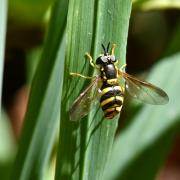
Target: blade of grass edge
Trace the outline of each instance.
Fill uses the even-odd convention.
[[[65,29],[67,12],[68,2],[67,0],[56,0],[53,6],[52,12],[47,35],[42,55],[33,80],[31,89],[30,96],[23,129],[15,162],[12,170],[11,179],[25,180],[32,179],[43,179],[43,175],[44,175],[51,151],[54,140],[54,136],[57,131],[57,125],[59,121],[58,117],[59,113],[59,108],[61,88],[63,77],[64,58],[59,58],[60,43],[62,42],[63,34]]]
[[[179,9],[180,7],[180,2],[177,0],[174,1],[170,0],[134,0],[133,3],[133,10],[135,10],[136,8],[136,10],[140,9],[146,11],[161,9],[161,10],[164,9],[170,9],[174,8]]]
[[[43,21],[42,20],[50,5],[54,3],[55,0],[38,0],[34,1],[28,0],[23,1],[19,0],[9,0],[8,10],[8,14],[10,18],[17,22],[29,25],[38,24],[42,24]]]
[[[3,73],[4,58],[5,44],[6,31],[7,15],[7,2],[8,4],[7,0],[3,0],[1,1],[0,12],[0,18],[1,16],[0,21],[0,120],[1,118],[1,103],[2,89]]]
[[[85,52],[90,52],[93,57],[95,58],[102,52],[101,43],[107,44],[109,41],[117,44],[116,52],[117,58],[121,60],[119,66],[125,63],[126,48],[129,20],[131,9],[131,0],[127,1],[120,0],[112,1],[99,1],[77,0],[75,1],[70,1],[68,16],[67,35],[68,39],[65,68],[62,105],[61,114],[60,137],[56,170],[56,179],[100,179],[103,173],[104,167],[112,145],[117,124],[117,118],[111,121],[103,120],[103,115],[100,109],[95,117],[95,112],[90,113],[88,121],[86,116],[82,121],[75,123],[69,121],[68,109],[73,101],[80,93],[85,84],[83,79],[77,78],[70,79],[69,72],[79,72],[89,76],[87,64],[90,63],[83,60]]]
[[[180,40],[179,42],[180,36],[180,23],[178,23],[174,29],[174,31],[171,36],[170,42],[167,46],[167,50],[166,48],[164,55],[163,53],[163,56],[168,56],[176,53],[180,51]]]

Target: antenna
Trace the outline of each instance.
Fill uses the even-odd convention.
[[[105,46],[102,44],[101,44],[104,51],[104,54],[108,53],[107,52]]]
[[[110,41],[107,46],[107,52],[106,50],[107,54],[109,49],[110,43]]]

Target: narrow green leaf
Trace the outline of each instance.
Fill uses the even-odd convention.
[[[4,111],[2,111],[2,115],[0,123],[0,164],[1,164],[0,166],[2,166],[2,164],[8,162],[8,161],[12,161],[12,159],[15,153],[16,148],[15,144],[15,140],[13,136],[13,131],[11,126],[10,121]]]
[[[101,43],[107,45],[108,41],[117,45],[116,52],[116,58],[121,60],[117,67],[125,63],[126,48],[129,20],[131,9],[131,0],[123,1],[125,0],[117,0],[111,1],[105,0],[93,1],[85,0],[70,0],[68,15],[67,34],[67,47],[65,68],[61,116],[60,135],[59,148],[56,171],[56,179],[101,179],[110,151],[112,145],[117,124],[117,117],[110,121],[103,118],[103,114],[101,109],[99,109],[99,105],[93,108],[88,117],[83,118],[83,120],[78,122],[70,122],[68,111],[72,103],[75,99],[89,82],[79,78],[69,76],[69,72],[78,72],[90,76],[93,68],[89,69],[89,61],[84,59],[84,54],[89,51],[94,60],[102,53]]]
[[[0,10],[0,120],[1,118],[1,102],[2,88],[3,72],[4,59],[5,43],[6,31],[7,15],[7,0],[3,0],[1,1]]]
[[[15,155],[16,149],[15,141],[13,132],[12,127],[8,118],[5,112],[2,109],[2,115],[0,121],[0,176],[2,180],[5,180],[9,179],[9,172],[11,168],[13,159]]]
[[[155,179],[155,176],[163,160],[166,156],[175,134],[180,130],[180,100],[179,93],[180,81],[179,74],[180,58],[180,54],[176,54],[176,55],[166,58],[159,63],[155,66],[150,74],[149,81],[154,83],[162,88],[168,93],[170,100],[168,104],[164,106],[154,106],[148,105],[144,106],[141,110],[136,116],[133,121],[125,130],[121,132],[120,136],[116,140],[112,155],[111,160],[106,170],[105,179],[115,179],[115,178],[123,180],[132,179],[145,180],[143,179],[150,180]]]
[[[115,52],[116,58],[120,60],[118,67],[125,64],[126,50],[129,20],[130,16],[131,8],[131,0],[124,1],[122,0],[110,1],[99,1],[98,7],[97,18],[96,36],[95,41],[96,47],[94,53],[97,58],[100,52],[102,52],[100,44],[102,42],[106,42],[110,41],[118,45]],[[92,112],[89,117],[88,131],[87,140],[88,149],[83,149],[86,153],[85,160],[86,165],[84,169],[84,179],[102,179],[105,167],[108,161],[108,159],[114,139],[115,132],[116,132],[118,116],[112,120],[108,120],[103,118],[102,109],[97,112]]]
[[[35,0],[37,1],[31,0],[9,0],[9,6],[8,13],[10,18],[20,22],[24,24],[41,23],[45,15],[45,14],[50,6],[52,5],[55,0]]]
[[[167,51],[166,49],[164,56],[166,56],[171,55],[180,51],[180,40],[179,42],[180,36],[180,23],[178,23],[174,29],[175,29],[174,33],[173,33],[171,38],[170,38],[171,40],[167,47]]]
[[[175,8],[178,9],[180,8],[180,1],[178,0],[172,0],[174,1],[170,0],[133,0],[133,8],[137,9],[138,8],[142,9],[143,10],[148,10],[163,9]]]
[[[11,177],[11,179],[16,180],[40,179],[44,179],[44,176],[52,148],[54,140],[54,137],[57,131],[60,102],[61,87],[63,78],[64,56],[60,49],[61,49],[60,44],[62,41],[63,33],[65,28],[68,3],[68,1],[64,0],[57,0],[53,6],[52,13],[47,36],[43,51],[42,56],[33,80],[31,89],[29,102],[22,134],[21,136],[18,153],[16,159]]]

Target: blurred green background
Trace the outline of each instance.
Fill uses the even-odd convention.
[[[21,132],[22,125],[27,105],[32,79],[37,65],[41,55],[44,44],[44,40],[47,34],[47,29],[50,16],[51,5],[55,2],[52,0],[37,1],[23,0],[9,0],[8,8],[6,40],[3,76],[2,97],[2,115],[0,123],[0,175],[1,179],[7,179],[13,162],[14,161]],[[163,61],[180,62],[180,57],[179,53],[180,51],[180,2],[176,1],[169,3],[170,1],[157,0],[156,2],[152,0],[147,1],[137,0],[133,2],[129,28],[127,48],[127,73],[146,79],[151,73],[150,68],[163,67]],[[180,154],[179,156],[180,144],[179,124],[180,117],[178,108],[168,116],[171,122],[172,128],[167,128],[167,133],[162,132],[161,137],[152,141],[156,147],[151,151],[152,146],[145,150],[137,158],[146,156],[146,150],[150,150],[153,156],[153,150],[155,149],[154,157],[159,163],[147,159],[147,168],[151,162],[153,167],[150,175],[147,173],[151,178],[144,178],[145,179],[154,179],[154,173],[157,180],[176,180],[180,179]],[[130,126],[139,118],[139,112],[143,111],[143,105],[138,103],[128,96],[126,96],[118,127],[117,138],[121,138],[121,132],[128,131]],[[173,97],[179,97],[180,87],[176,84],[180,78],[180,67],[176,62],[173,66],[169,65],[169,73],[160,75],[165,77],[163,81],[164,87],[172,87],[173,93]],[[118,179],[132,179],[133,173],[131,166],[135,169],[136,159],[129,163],[123,172],[125,174]],[[54,154],[56,154],[56,145],[54,145],[51,161],[47,177],[53,180],[54,164]],[[178,102],[170,97],[171,105],[176,104],[176,107],[180,106],[180,101]],[[161,124],[166,123],[166,118],[160,119],[159,127],[155,127],[161,129]],[[158,83],[157,76],[154,75],[149,79]],[[144,179],[138,175],[134,175],[135,180]],[[143,158],[143,163],[139,162],[140,165],[146,165],[146,158]],[[124,145],[127,149],[131,147],[125,141]],[[159,156],[164,145],[163,156]],[[169,56],[168,60],[159,61]],[[171,88],[166,89],[171,95]],[[163,141],[169,138],[168,143]],[[166,78],[171,76],[173,74],[172,78]],[[53,140],[56,141],[56,135]],[[173,124],[173,119],[176,119]]]

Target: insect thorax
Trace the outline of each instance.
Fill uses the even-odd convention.
[[[102,80],[115,79],[117,78],[117,74],[116,69],[113,63],[112,64],[108,64],[100,68],[101,73],[101,77],[104,79]]]

